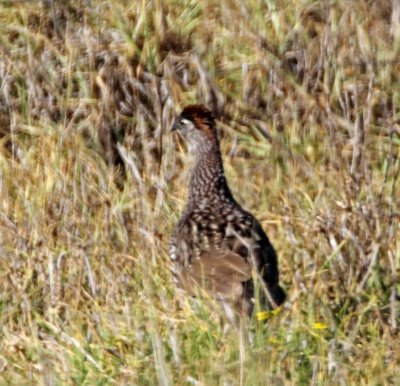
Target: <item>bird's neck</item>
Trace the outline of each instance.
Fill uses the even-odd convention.
[[[196,162],[190,183],[189,194],[189,201],[194,202],[223,201],[227,199],[233,199],[225,177],[221,155],[218,142],[211,144],[199,148],[197,153]]]

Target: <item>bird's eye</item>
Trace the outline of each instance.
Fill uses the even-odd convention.
[[[182,118],[181,120],[180,118],[180,124],[185,125],[187,125],[190,121],[186,119]]]

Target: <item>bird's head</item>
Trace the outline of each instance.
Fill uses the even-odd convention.
[[[218,145],[217,134],[215,124],[215,120],[210,110],[203,105],[188,105],[183,110],[180,115],[176,118],[172,127],[172,131],[177,131],[187,140],[192,148],[197,152],[203,150],[208,147]]]

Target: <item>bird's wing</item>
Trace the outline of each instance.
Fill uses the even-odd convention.
[[[195,227],[191,222],[186,222],[184,227],[181,227],[179,235],[174,242],[171,251],[171,258],[175,263],[177,279],[186,290],[195,295],[200,287],[218,298],[236,300],[243,297],[249,300],[254,296],[251,286],[247,288],[248,284],[255,274],[261,284],[265,296],[274,307],[282,303],[285,298],[285,294],[279,285],[279,275],[276,255],[275,251],[257,220],[247,212],[242,211],[237,217],[229,220],[215,229],[202,229],[202,233],[197,232],[198,223]]]
[[[283,290],[279,285],[279,276],[277,256],[273,247],[258,221],[248,213],[244,221],[247,221],[246,225],[230,231],[230,237],[226,238],[224,244],[228,248],[241,256],[243,260],[251,267],[261,286],[261,300],[265,299],[274,308],[282,304],[286,296]],[[251,297],[255,296],[250,293]]]
[[[234,300],[240,298],[243,294],[243,284],[252,278],[252,272],[251,265],[240,255],[232,251],[216,252],[211,252],[203,253],[200,257],[192,260],[190,265],[180,272],[182,281],[186,288],[195,294],[199,287],[212,294],[216,295],[217,298],[227,300]]]

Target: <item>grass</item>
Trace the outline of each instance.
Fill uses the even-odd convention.
[[[355,0],[311,1],[179,1],[53,1],[0,2],[0,384],[266,385],[387,385],[400,383],[399,303],[400,285],[399,177],[400,171],[400,82],[399,75],[400,33],[399,7],[396,2]],[[207,103],[218,118],[226,171],[236,198],[258,216],[279,254],[282,280],[290,298],[282,310],[263,321],[253,320],[239,330],[224,328],[226,318],[212,301],[193,301],[175,288],[168,270],[168,239],[187,195],[187,153],[167,130],[179,108],[193,102]]]

